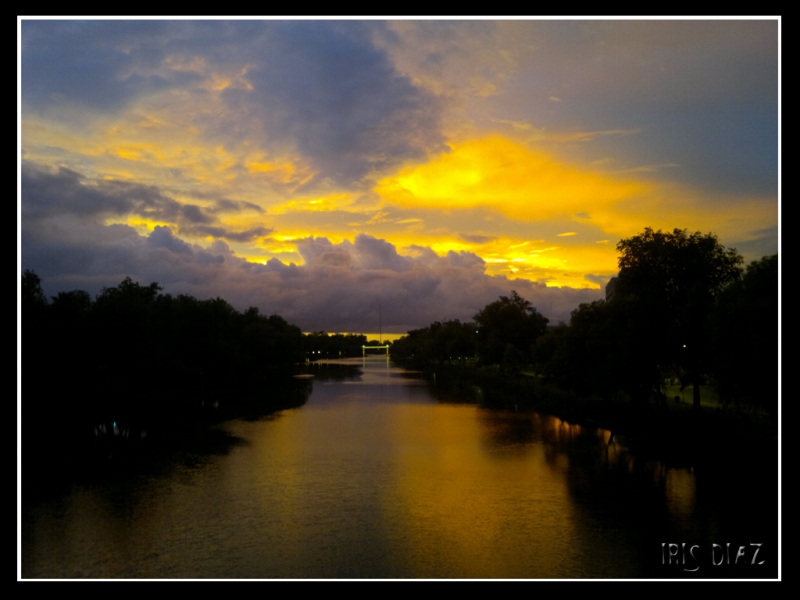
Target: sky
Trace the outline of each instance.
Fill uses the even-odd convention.
[[[128,277],[145,285],[156,281],[166,293],[225,299],[240,311],[255,305],[262,314],[278,314],[305,331],[377,331],[400,333],[450,319],[470,320],[485,305],[515,290],[554,323],[565,321],[579,304],[603,298],[606,281],[618,272],[616,243],[650,228],[716,234],[723,246],[736,248],[748,263],[779,250],[779,23],[778,19],[693,20],[534,20],[49,20],[19,19],[18,121],[19,127],[18,220],[19,268],[35,270],[47,295],[80,288],[94,295]]]

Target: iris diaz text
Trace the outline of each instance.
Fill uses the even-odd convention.
[[[684,571],[697,571],[706,558],[710,558],[711,566],[729,565],[756,566],[764,564],[764,560],[758,556],[762,543],[751,543],[746,545],[718,544],[714,543],[704,551],[697,544],[677,543],[661,543],[662,565],[680,565],[684,567]]]

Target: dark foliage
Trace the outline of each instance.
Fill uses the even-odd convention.
[[[265,412],[285,407],[286,399],[275,391],[279,381],[292,373],[293,365],[304,359],[304,337],[299,329],[277,315],[263,316],[253,307],[241,314],[222,299],[199,300],[190,296],[164,294],[156,283],[144,286],[127,278],[116,287],[104,289],[94,302],[84,290],[61,292],[47,304],[38,276],[27,270],[22,279],[22,376],[23,448],[28,457],[67,458],[80,454],[78,446],[98,436],[95,428],[104,424],[106,436],[115,422],[125,435],[135,435],[142,431],[170,430],[197,419],[214,407],[227,414],[231,406],[259,404]]]
[[[395,341],[391,349],[392,357],[398,360],[424,366],[432,364],[465,367],[468,361],[474,361],[477,345],[475,327],[474,323],[461,323],[458,319],[442,323],[437,321],[426,328],[410,331],[408,335]]]
[[[306,357],[310,360],[316,360],[322,358],[339,358],[358,357],[362,356],[362,347],[368,344],[366,336],[357,334],[327,334],[323,331],[310,333],[304,337],[304,349]]]
[[[779,265],[777,253],[752,263],[748,266],[744,277],[727,288],[720,294],[714,321],[714,340],[715,374],[721,399],[735,404],[760,407],[776,418],[778,409],[778,288]]]
[[[474,316],[478,333],[478,353],[482,363],[490,365],[500,365],[503,371],[506,366],[506,356],[515,365],[530,362],[530,351],[538,337],[545,333],[548,320],[533,309],[530,302],[522,298],[514,290],[510,297],[501,296],[499,300],[487,305]]]
[[[711,352],[712,334],[711,325],[716,299],[724,288],[740,278],[742,258],[735,250],[724,248],[713,234],[689,233],[679,229],[665,233],[647,228],[642,234],[620,241],[616,247],[620,253],[618,295],[640,306],[630,313],[636,329],[650,332],[655,341],[643,344],[638,350],[646,355],[644,361],[650,365],[649,369],[657,378],[667,368],[673,368],[685,383],[692,383],[695,410],[700,408],[700,385],[712,367]]]
[[[572,313],[570,326],[562,325],[538,339],[534,351],[534,357],[537,370],[549,382],[582,395],[598,395],[609,400],[618,392],[623,392],[636,401],[643,402],[659,389],[660,379],[658,365],[651,362],[651,357],[657,355],[659,339],[649,329],[638,326],[647,319],[646,306],[630,297],[620,295],[611,302],[601,300],[582,305]]]
[[[677,377],[682,385],[692,387],[694,408],[698,409],[700,384],[717,382],[721,399],[766,410],[774,415],[777,411],[777,327],[778,261],[777,254],[750,265],[744,277],[740,278],[742,258],[733,250],[722,247],[714,235],[690,234],[677,229],[668,234],[647,229],[640,235],[620,242],[620,276],[613,299],[580,305],[573,313],[570,325],[557,328],[540,337],[533,349],[534,368],[547,381],[584,396],[595,395],[611,401],[622,393],[639,405],[653,399],[665,402],[663,387],[665,378]]]

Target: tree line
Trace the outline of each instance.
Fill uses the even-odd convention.
[[[300,329],[276,315],[264,316],[254,306],[240,313],[222,298],[199,300],[191,296],[164,294],[157,283],[142,285],[127,278],[117,286],[106,288],[94,299],[84,290],[61,292],[48,299],[43,293],[40,278],[32,271],[24,271],[21,284],[21,317],[22,347],[21,364],[23,449],[29,474],[63,460],[74,466],[85,463],[88,451],[102,439],[118,437],[177,437],[201,421],[244,414],[261,414],[302,404],[308,396],[308,383],[288,378],[307,355],[306,341]]]
[[[778,406],[778,255],[767,256],[743,269],[743,259],[735,250],[722,247],[715,235],[676,229],[666,233],[647,228],[641,234],[619,241],[619,275],[610,282],[606,299],[581,305],[572,312],[570,323],[554,327],[525,300],[515,292],[483,307],[470,322],[450,321],[415,330],[393,343],[393,358],[422,365],[450,366],[456,369],[494,369],[501,375],[518,375],[522,370],[542,381],[583,396],[596,396],[608,400],[615,397],[628,398],[634,405],[666,401],[665,381],[672,380],[692,391],[694,409],[699,411],[701,385],[715,385],[722,402],[758,408],[776,417]]]
[[[116,414],[146,411],[157,406],[161,412],[168,407],[197,404],[221,394],[246,393],[289,369],[303,357],[304,341],[300,329],[276,315],[264,316],[254,306],[241,313],[221,298],[199,300],[191,296],[163,294],[158,284],[142,285],[127,278],[116,287],[105,288],[93,301],[87,292],[80,290],[59,293],[48,301],[42,291],[40,278],[32,271],[25,271],[22,280],[23,381],[27,398],[69,395],[96,399],[95,412],[112,411]]]
[[[474,316],[474,321],[462,323],[458,320],[443,322],[435,322],[428,327],[411,331],[407,335],[395,341],[392,346],[392,357],[398,360],[423,365],[449,365],[460,368],[483,366],[496,366],[501,374],[518,373],[521,368],[531,363],[530,351],[536,340],[546,332],[548,319],[536,311],[529,301],[522,298],[514,291],[509,297],[501,296],[499,300],[487,305]]]
[[[310,360],[329,358],[343,358],[362,357],[362,346],[376,346],[381,345],[379,341],[375,340],[368,341],[366,336],[362,334],[349,334],[335,333],[329,334],[324,331],[307,333],[304,338],[304,344],[306,351],[306,358]]]
[[[22,370],[26,412],[38,414],[42,420],[59,427],[65,423],[91,423],[122,419],[126,421],[173,423],[185,418],[200,407],[231,402],[242,396],[258,396],[267,402],[276,379],[294,373],[296,365],[322,358],[361,357],[363,345],[378,345],[361,334],[327,334],[323,331],[306,334],[277,315],[263,316],[255,306],[240,313],[222,298],[200,300],[189,295],[167,295],[157,283],[144,285],[127,278],[117,286],[106,288],[94,299],[84,290],[63,291],[47,299],[43,291],[41,279],[33,271],[25,270],[21,280]]]

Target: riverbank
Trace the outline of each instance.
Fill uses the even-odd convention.
[[[158,470],[160,464],[172,461],[176,457],[198,457],[223,453],[238,442],[217,429],[215,425],[234,418],[256,420],[280,411],[301,406],[306,402],[311,390],[311,381],[287,375],[262,379],[259,386],[241,387],[230,393],[210,390],[200,398],[182,398],[179,407],[166,403],[159,408],[150,398],[139,410],[119,411],[118,416],[107,410],[93,414],[72,412],[66,407],[58,414],[39,416],[27,415],[27,407],[23,405],[21,466],[23,490],[26,499],[48,494],[77,482],[93,481]]]
[[[683,466],[704,471],[727,472],[726,464],[743,464],[755,469],[768,469],[774,476],[777,471],[778,424],[766,414],[738,412],[731,408],[724,410],[720,407],[702,406],[699,414],[694,414],[692,404],[670,401],[658,407],[653,403],[638,407],[622,397],[604,400],[598,397],[582,397],[547,384],[530,375],[504,376],[483,369],[425,368],[425,375],[434,396],[442,402],[474,402],[484,407],[520,411],[532,411],[557,417],[569,423],[609,430],[611,443],[623,443],[640,455],[663,461],[673,466]]]
[[[164,399],[158,403],[151,395],[143,399],[140,406],[130,402],[127,411],[102,410],[77,413],[64,403],[59,406],[59,411],[36,415],[28,415],[30,403],[23,404],[22,439],[22,464],[23,492],[27,500],[57,492],[77,482],[95,481],[157,471],[172,461],[201,460],[205,457],[224,453],[241,441],[231,437],[217,428],[218,424],[231,419],[257,420],[282,411],[304,405],[312,389],[312,378],[321,381],[341,381],[359,375],[359,366],[346,363],[332,364],[294,365],[288,373],[238,385],[227,391],[220,389],[205,389],[201,396]],[[102,408],[102,403],[98,401],[91,404]]]

